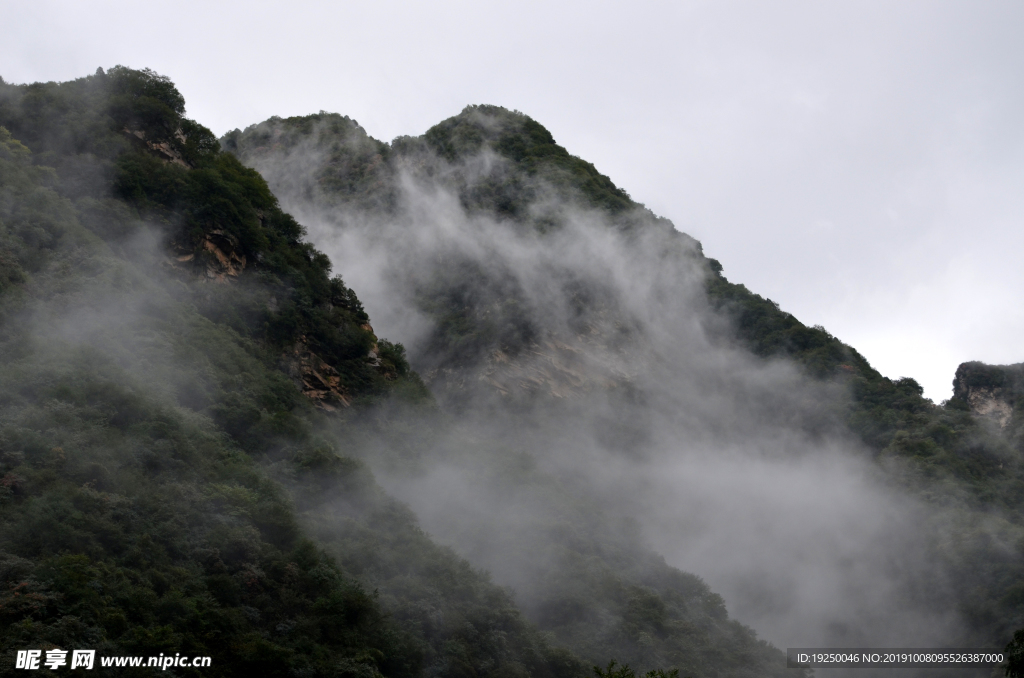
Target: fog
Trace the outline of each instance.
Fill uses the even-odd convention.
[[[1020,2],[864,2],[834,5],[806,1],[766,5],[758,2],[496,3],[435,2],[325,3],[316,0],[250,3],[243,13],[230,3],[132,3],[116,0],[95,4],[49,0],[7,3],[10,31],[0,46],[3,77],[13,82],[63,80],[119,63],[170,74],[186,96],[192,116],[220,133],[272,115],[299,115],[322,107],[352,115],[380,139],[420,132],[467,103],[494,103],[526,111],[548,126],[569,150],[594,162],[642,201],[700,239],[733,278],[772,297],[810,324],[820,324],[860,350],[888,377],[913,376],[936,402],[949,397],[953,371],[964,360],[1017,363],[1024,318],[1016,304],[1024,285],[1014,254],[1021,250],[1022,67]],[[957,308],[957,322],[949,322],[949,307]]]
[[[934,555],[944,517],[894,487],[864,449],[844,433],[839,413],[847,396],[842,384],[814,382],[785,360],[757,360],[734,342],[728,321],[709,307],[703,291],[707,269],[698,243],[642,209],[612,219],[537,178],[529,180],[530,208],[513,220],[465,206],[472,188],[509,177],[514,170],[487,150],[455,166],[421,149],[401,156],[387,186],[369,194],[394,196],[388,209],[362,195],[347,202],[322,191],[313,178],[327,160],[314,135],[287,151],[244,158],[262,172],[288,209],[309,229],[309,236],[361,297],[379,336],[402,342],[454,424],[415,464],[403,463],[399,451],[365,452],[385,487],[412,507],[428,531],[514,590],[523,609],[536,619],[551,589],[570,584],[558,579],[558,522],[604,521],[607,538],[662,554],[670,564],[701,577],[726,600],[730,614],[779,647],[938,647],[964,638],[951,598],[951,584]],[[473,303],[497,315],[513,300],[512,318],[525,319],[522,350],[506,350],[501,339],[484,351],[438,350],[438,314],[429,312],[431,296],[466,271],[485,272],[472,283]],[[602,513],[575,515],[582,501]],[[535,223],[556,224],[542,233]]]

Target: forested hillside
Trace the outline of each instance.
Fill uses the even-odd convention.
[[[382,304],[400,307],[404,315],[391,323],[406,335],[412,363],[446,408],[471,418],[474,411],[517,421],[503,439],[544,459],[555,454],[543,446],[578,444],[583,431],[593,445],[640,457],[659,445],[658,407],[668,408],[666,430],[700,444],[707,437],[733,442],[747,428],[743,444],[761,446],[781,429],[808,437],[790,447],[842,445],[869,462],[887,488],[922,505],[918,526],[906,528],[928,544],[903,546],[920,550],[927,576],[894,575],[909,607],[931,599],[934,613],[956,610],[959,642],[1002,646],[1024,622],[1024,478],[1018,384],[1000,371],[985,397],[997,389],[999,422],[979,410],[963,388],[942,405],[926,400],[915,380],[883,378],[857,351],[819,327],[808,327],[773,303],[726,279],[721,263],[705,257],[699,244],[638,204],[590,164],[569,154],[534,119],[496,107],[472,106],[417,137],[399,137],[389,144],[372,139],[354,120],[332,113],[268,121],[225,135],[223,147],[262,173],[287,206],[316,228],[313,237],[333,258],[356,252],[374,268],[364,284]],[[741,385],[737,364],[763,376],[793,365],[800,376],[766,387]],[[580,647],[539,602],[529,615],[541,625]],[[708,400],[734,398],[746,388],[751,392],[727,417]],[[701,396],[680,395],[669,382],[676,377],[698,384]],[[488,547],[465,537],[466,525],[449,539],[485,554]],[[588,423],[561,439],[558,431],[580,420]],[[708,362],[725,361],[714,378]],[[857,637],[847,628],[832,638]],[[522,428],[546,431],[531,438]],[[720,383],[736,377],[732,391]],[[551,571],[573,572],[564,563]]]
[[[280,205],[262,177],[221,148],[209,130],[185,116],[185,101],[168,79],[152,72],[118,67],[68,83],[0,84],[0,578],[0,667],[12,668],[16,649],[96,649],[100,655],[209,654],[211,668],[179,670],[180,675],[579,677],[615,658],[644,670],[675,667],[692,676],[765,676],[785,673],[783,655],[727,615],[722,600],[699,579],[667,566],[613,510],[581,487],[530,465],[529,455],[468,435],[439,408],[398,345],[377,336],[359,299]],[[495,459],[571,515],[544,517],[565,550],[552,555],[574,566],[554,570],[545,595],[529,601],[558,633],[544,635],[523,614],[515,594],[422,531],[413,512],[383,491],[360,457],[387,458],[413,472],[441,447],[490,473]],[[588,166],[569,159],[565,172],[592,171],[593,190],[613,210],[629,201]],[[361,196],[386,211],[387,191]],[[373,184],[373,167],[352,180]],[[454,319],[472,335],[468,316]]]
[[[428,668],[446,675],[462,665],[570,676],[582,670],[577,660],[556,654],[519,619],[506,594],[422,535],[409,513],[380,493],[370,475],[318,432],[323,418],[392,398],[430,409],[430,397],[402,357],[401,349],[375,337],[355,294],[330,273],[330,262],[302,239],[302,228],[281,210],[260,177],[220,151],[210,132],[183,117],[184,102],[168,79],[119,67],[72,83],[2,87],[0,102],[4,286],[2,447],[3,663],[13,667],[13,650],[28,647],[89,647],[107,654],[187,653],[213,656],[212,675],[418,675]],[[406,575],[457,587],[429,601],[455,618],[423,623],[408,599],[395,602],[399,616],[300,527],[298,511],[321,505],[314,489],[327,484],[351,500],[350,528],[406,544]],[[357,542],[343,555],[382,567],[394,556],[385,549]],[[285,484],[298,485],[305,500],[299,510],[289,499]]]

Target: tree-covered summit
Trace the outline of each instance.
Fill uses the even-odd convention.
[[[332,389],[333,404],[386,391],[396,384],[413,383],[400,349],[375,339],[360,301],[338,276],[330,277],[331,262],[303,239],[304,229],[282,209],[260,176],[221,150],[210,131],[184,116],[184,100],[168,79],[150,72],[117,67],[73,82],[20,86],[4,85],[0,94],[0,120],[11,134],[34,149],[37,164],[53,165],[59,178],[58,191],[80,210],[82,225],[117,248],[146,229],[156,229],[168,255],[162,263],[167,271],[192,279],[232,282],[224,289],[206,289],[196,300],[204,312],[284,353],[313,353],[307,361],[325,360],[338,382]]]
[[[796,414],[772,409],[793,392],[750,396],[768,420],[793,422],[796,429],[823,442],[837,438],[871,460],[890,484],[936,507],[934,557],[957,582],[948,604],[963,614],[975,638],[1003,638],[1024,622],[1016,588],[1024,578],[1018,546],[1024,527],[1020,441],[972,413],[959,396],[939,405],[926,400],[914,379],[883,377],[858,351],[819,326],[810,327],[772,301],[726,278],[721,263],[704,255],[700,244],[632,200],[596,169],[557,144],[550,133],[526,115],[493,106],[471,106],[418,137],[400,137],[387,144],[370,138],[359,126],[335,114],[269,120],[226,136],[224,146],[262,173],[288,205],[322,222],[324,242],[345,232],[373,253],[377,243],[399,267],[384,267],[395,303],[423,317],[426,329],[410,347],[411,359],[446,406],[472,408],[497,401],[492,412],[513,410],[558,412],[551,419],[571,421],[581,413],[573,404],[607,397],[610,413],[600,408],[600,443],[625,451],[641,448],[651,438],[649,411],[672,395],[672,378],[697,379],[701,365],[676,373],[666,356],[694,324],[715,349],[706,353],[726,365],[792,366],[821,393]],[[653,350],[649,330],[673,328],[661,350]],[[693,321],[672,324],[646,313],[651,308]],[[629,262],[629,279],[615,279],[622,263]],[[742,428],[752,414],[722,427]],[[727,362],[717,350],[737,352]],[[725,390],[714,377],[704,383]]]
[[[582,676],[585,672],[577,658],[548,644],[520,615],[506,592],[424,534],[409,511],[388,496],[331,430],[371,434],[385,423],[363,417],[386,406],[433,417],[432,400],[396,345],[376,337],[356,294],[331,273],[330,261],[303,239],[303,228],[281,208],[261,177],[221,150],[209,131],[184,117],[184,100],[167,77],[118,66],[69,83],[0,84],[0,623],[0,666],[13,669],[16,649],[96,649],[99,655],[211,655],[213,666],[181,675],[354,676]],[[328,518],[330,530],[314,530],[317,521]]]
[[[395,206],[394,177],[399,170],[426,171],[459,190],[465,206],[511,218],[528,218],[527,208],[540,197],[541,185],[585,204],[619,214],[641,207],[589,162],[574,156],[556,142],[548,130],[525,114],[490,105],[476,105],[430,128],[422,137],[398,137],[389,144],[372,139],[358,123],[343,115],[322,112],[307,116],[271,119],[245,129],[230,132],[221,140],[225,148],[246,158],[271,153],[280,158],[282,152],[301,148],[316,156],[316,189],[296,177],[296,190],[316,191],[319,200],[393,210]],[[472,158],[489,156],[498,161],[510,163],[510,172],[495,171],[491,166],[486,172],[460,171],[451,174],[451,166]],[[448,167],[437,164],[437,157],[449,163]],[[303,168],[296,166],[290,170],[302,173]]]
[[[457,161],[481,152],[485,148],[512,162],[530,177],[542,178],[554,186],[567,191],[578,192],[585,201],[594,206],[616,213],[636,207],[628,194],[595,168],[593,164],[571,154],[563,147],[557,144],[550,132],[534,119],[517,111],[512,112],[497,106],[479,105],[466,107],[461,113],[430,128],[423,136],[425,143],[442,157],[450,161]],[[496,203],[495,207],[517,213],[516,202],[529,200],[532,196],[519,196],[519,200],[508,200],[508,204]],[[508,197],[514,196],[514,190],[509,190]]]

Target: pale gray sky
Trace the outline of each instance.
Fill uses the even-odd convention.
[[[269,118],[329,110],[352,116],[378,139],[418,133],[474,102],[518,108],[544,124],[569,151],[590,161],[633,196],[702,241],[706,252],[721,261],[729,278],[769,297],[808,324],[820,324],[861,351],[886,375],[916,377],[934,400],[946,399],[956,364],[973,358],[995,363],[1024,362],[1024,41],[1024,2],[1004,2],[642,2],[394,2],[192,2],[7,0],[4,8],[5,38],[0,44],[0,75],[9,82],[72,79],[118,63],[170,75],[187,99],[189,114],[219,134]]]

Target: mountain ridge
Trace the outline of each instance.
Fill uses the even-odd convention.
[[[972,539],[980,550],[965,561],[957,553],[936,554],[974,588],[1021,578],[1022,572],[1000,545],[1020,530],[1020,440],[989,431],[968,412],[959,396],[939,406],[925,399],[915,380],[883,378],[858,352],[819,327],[807,327],[771,301],[725,279],[720,263],[705,256],[698,243],[633,201],[592,167],[558,146],[544,128],[525,115],[490,106],[471,106],[417,138],[397,137],[390,145],[373,139],[346,117],[328,113],[267,121],[224,136],[223,146],[260,171],[283,199],[310,224],[320,222],[316,236],[325,247],[334,242],[372,254],[382,241],[423,229],[419,252],[381,245],[378,251],[401,262],[380,278],[388,300],[422,316],[429,329],[408,342],[411,358],[446,407],[479,406],[478,400],[497,397],[497,412],[523,394],[528,412],[538,392],[557,401],[586,396],[588,377],[629,401],[637,391],[629,379],[603,380],[600,368],[580,375],[580,353],[598,354],[580,341],[592,321],[608,317],[630,337],[629,307],[614,307],[598,279],[551,278],[561,287],[567,308],[558,327],[545,318],[543,304],[530,306],[529,282],[510,274],[510,265],[486,252],[490,242],[509,242],[543,259],[544,249],[530,247],[531,239],[557,245],[559,236],[586,220],[607,228],[617,246],[628,251],[648,237],[647,262],[672,259],[672,242],[683,243],[678,260],[704,282],[696,304],[713,315],[703,328],[715,341],[753,355],[765,365],[794,360],[803,375],[835,393],[819,398],[826,408],[798,426],[825,436],[852,436],[894,484],[929,502],[952,503],[973,517],[960,538]],[[976,629],[998,623],[984,607],[1000,608],[1008,619],[1000,636],[1022,623],[1021,612],[997,584],[984,605],[963,597],[957,604]],[[604,432],[627,448],[643,442],[645,423],[632,426],[612,418]],[[992,510],[1008,521],[998,538],[979,525]],[[453,234],[418,213],[440,212],[437,222],[455,223]],[[540,275],[561,263],[554,256],[530,270]],[[626,343],[602,347],[622,361]],[[403,267],[417,272],[396,285],[386,277],[402,277]],[[393,301],[405,289],[406,301]],[[577,416],[570,406],[558,411]]]
[[[894,550],[879,553],[898,564],[893,572],[858,553],[859,562],[896,603],[925,610],[956,609],[965,626],[948,637],[990,644],[1023,625],[1020,432],[1017,401],[1002,428],[972,414],[971,388],[1009,403],[1014,368],[971,368],[956,377],[964,388],[944,407],[925,401],[915,381],[883,379],[854,349],[721,276],[721,265],[581,159],[572,156],[529,116],[486,106],[470,107],[419,137],[378,143],[347,118],[332,114],[272,120],[225,137],[222,146],[245,159],[273,158],[264,178],[221,150],[211,132],[185,117],[184,99],[163,75],[119,67],[68,83],[0,84],[0,370],[0,537],[5,663],[17,648],[94,646],[106,653],[212,653],[214,675],[579,676],[614,657],[641,671],[677,666],[690,675],[783,675],[781,653],[735,619],[704,580],[670,565],[656,548],[706,549],[700,531],[659,533],[652,525],[701,517],[701,510],[654,512],[700,490],[671,469],[675,453],[702,484],[722,484],[728,501],[704,505],[726,515],[733,499],[775,483],[776,462],[797,472],[836,445],[860,444],[888,486],[924,503],[930,513],[901,516],[922,536],[913,546],[956,585]],[[394,325],[414,339],[404,345],[377,337],[363,304],[364,293],[422,324]],[[702,468],[749,446],[756,483],[739,486],[740,466],[701,477]],[[330,268],[365,276],[358,261],[398,276],[354,293]],[[871,610],[851,610],[833,638],[858,638]],[[332,232],[356,257],[331,259],[307,238],[312,228],[339,255]],[[752,589],[771,617],[796,603]],[[682,483],[665,496],[659,473]],[[423,366],[434,396],[412,368]],[[887,540],[912,533],[880,531]]]
[[[304,239],[302,226],[281,209],[261,178],[218,149],[209,131],[184,116],[184,100],[166,77],[118,67],[70,83],[0,84],[3,291],[2,510],[4,666],[24,647],[96,648],[101,654],[190,653],[215,657],[205,675],[580,676],[586,664],[525,621],[507,591],[425,535],[412,514],[380,489],[365,464],[349,455],[355,448],[399,442],[414,453],[413,438],[446,433],[432,398],[406,360],[403,347],[377,337],[354,291],[329,273],[332,263]],[[702,581],[653,560],[647,582],[618,582],[614,567],[594,575],[615,584],[602,595],[616,615],[593,647],[603,660],[611,650],[645,670],[653,661],[676,663],[696,675],[781,675],[780,654],[732,619]],[[665,600],[655,586],[683,593]]]

